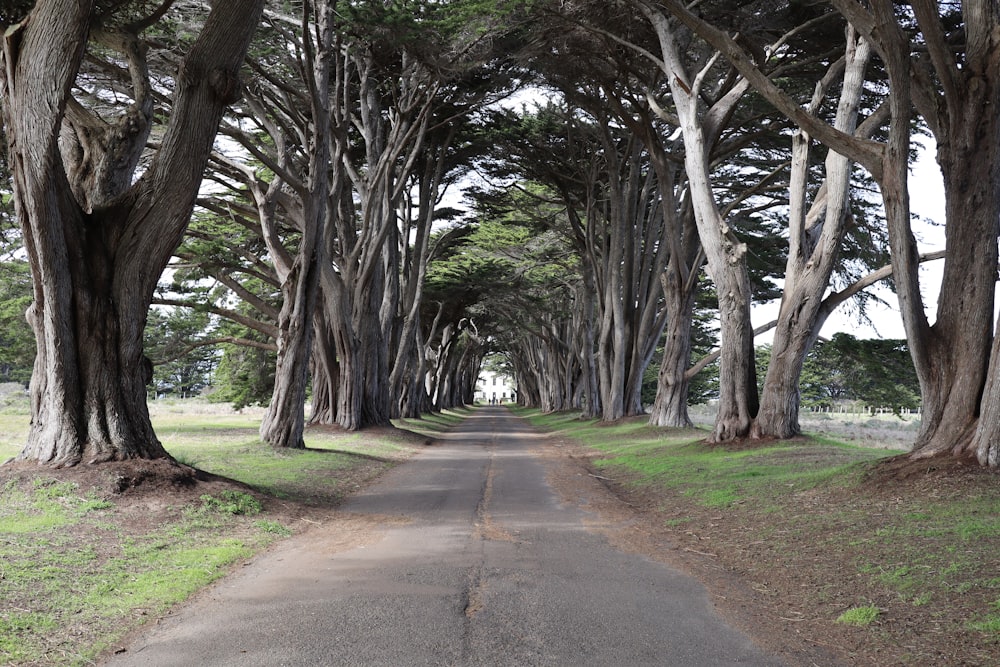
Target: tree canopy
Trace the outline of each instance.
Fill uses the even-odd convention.
[[[143,408],[146,397],[209,391],[238,405],[267,405],[260,437],[278,446],[301,447],[308,395],[310,421],[355,429],[470,401],[484,357],[500,354],[516,379],[519,401],[549,410],[572,409],[607,420],[646,413],[660,426],[687,426],[689,400],[718,400],[713,440],[784,438],[799,433],[798,409],[847,398],[925,411],[915,456],[955,452],[998,466],[1000,352],[992,324],[1000,179],[996,156],[996,48],[988,37],[1000,15],[986,0],[953,3],[831,2],[703,2],[692,8],[674,0],[450,0],[261,2],[261,18],[241,16],[232,35],[219,26],[232,12],[226,3],[90,0],[68,14],[66,0],[5,4],[0,25],[9,26],[3,53],[0,215],[9,249],[0,278],[0,319],[9,324],[0,377],[32,382],[35,413],[52,414],[23,456],[54,464],[162,454]],[[917,267],[922,258],[911,225],[905,178],[916,132],[934,135],[947,195],[945,274],[935,324],[927,321]],[[907,341],[860,342],[842,334],[819,340],[831,311],[852,298],[863,312],[867,287],[882,280],[898,291]],[[771,347],[754,351],[753,305],[780,303]],[[96,389],[106,368],[126,379]],[[31,87],[42,79],[58,82],[55,91]]]

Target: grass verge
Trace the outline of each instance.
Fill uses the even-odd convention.
[[[789,636],[829,647],[849,664],[945,664],[1000,665],[1000,577],[997,568],[1000,545],[1000,476],[950,460],[913,463],[898,458],[899,452],[845,445],[828,437],[730,446],[707,446],[705,431],[655,429],[639,418],[606,425],[565,413],[543,415],[533,411],[521,411],[530,422],[579,447],[593,474],[644,515],[652,529],[683,563],[703,579],[719,578],[720,571],[738,577],[758,611],[747,624],[752,632],[765,626],[770,636]]]
[[[198,482],[149,462],[134,462],[125,467],[81,466],[66,470],[9,466],[0,469],[0,653],[1,665],[87,665],[131,630],[176,604],[273,543],[326,516],[344,497],[416,450],[423,438],[403,430],[385,429],[373,432],[346,433],[333,429],[308,429],[305,450],[280,451],[261,444],[257,438],[258,417],[251,415],[184,414],[175,410],[154,416],[154,425],[167,450],[181,462],[212,474]],[[27,432],[27,415],[0,413],[0,461],[17,454]],[[412,423],[432,432],[441,426],[438,417]]]

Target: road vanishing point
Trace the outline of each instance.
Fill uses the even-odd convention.
[[[480,408],[436,442],[345,503],[336,513],[346,519],[316,527],[261,556],[158,623],[105,663],[111,667],[158,666],[434,666],[702,666],[782,664],[717,615],[702,584],[667,565],[616,548],[593,526],[596,518],[571,499],[561,498],[549,480],[554,467],[567,464],[539,453],[546,437],[503,407]],[[344,526],[353,526],[354,537],[346,541]]]

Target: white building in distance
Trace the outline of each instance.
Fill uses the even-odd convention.
[[[475,395],[476,401],[485,404],[502,404],[514,402],[516,395],[512,378],[505,375],[485,370],[481,370],[477,383]]]

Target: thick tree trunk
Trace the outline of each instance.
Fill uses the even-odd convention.
[[[607,251],[608,257],[604,266],[611,266],[612,270],[606,272],[604,289],[602,294],[601,323],[597,349],[601,402],[601,420],[606,421],[613,421],[624,417],[624,388],[623,384],[625,359],[623,346],[624,326],[621,297],[620,273],[618,269],[621,263],[622,254],[618,235],[613,233]]]
[[[997,220],[1000,215],[997,204],[998,144],[996,119],[979,114],[974,126],[982,129],[983,134],[970,133],[973,142],[964,146],[939,147],[939,161],[945,174],[947,219],[946,236],[946,256],[936,322],[931,329],[927,343],[927,356],[922,379],[922,420],[913,455],[919,457],[951,452],[976,451],[991,426],[983,425],[982,437],[972,438],[979,416],[988,367],[999,362],[989,360],[997,260]],[[983,177],[984,164],[993,177]],[[983,417],[994,418],[994,414],[986,413]]]
[[[361,360],[364,370],[362,389],[362,426],[380,426],[389,425],[391,417],[389,376],[387,356],[388,352],[383,337],[377,333],[372,335],[373,329],[361,332],[360,339],[362,353]]]
[[[814,344],[827,312],[822,306],[843,238],[848,212],[851,162],[831,149],[826,160],[826,180],[808,213],[805,209],[808,170],[809,136],[800,129],[793,137],[790,188],[789,248],[781,306],[772,346],[772,354],[763,386],[760,409],[751,431],[755,438],[788,438],[800,433],[798,418],[800,406],[799,381],[806,356]],[[848,29],[846,62],[835,127],[842,132],[853,132],[870,50],[868,42],[855,36],[853,29]],[[826,90],[818,86],[809,111],[818,110]]]
[[[699,113],[701,91],[697,90],[698,81],[687,74],[672,27],[664,15],[642,4],[639,8],[652,24],[658,36],[665,69],[680,122],[685,150],[684,160],[695,219],[711,277],[716,286],[719,303],[720,335],[720,389],[719,408],[711,440],[716,442],[747,437],[758,410],[758,401],[752,327],[750,317],[751,290],[746,260],[747,244],[741,243],[722,216],[716,201],[710,175],[709,145],[719,128],[709,127],[712,114]],[[745,88],[737,86],[715,104],[713,112],[733,108]]]
[[[132,170],[147,131],[108,132],[90,148],[128,158],[115,170],[100,156],[87,163],[97,170],[89,172],[76,155],[60,156],[60,143],[68,151],[85,144],[89,126],[100,132],[107,126],[70,97],[88,35],[93,3],[62,0],[39,0],[29,17],[3,37],[0,91],[14,177],[17,211],[32,268],[35,301],[29,313],[39,349],[32,381],[32,420],[27,443],[19,458],[62,466],[86,462],[168,456],[153,432],[146,406],[145,384],[151,377],[151,366],[142,353],[143,328],[155,285],[185,229],[222,112],[239,91],[238,72],[263,2],[217,3],[187,55],[176,80],[173,110],[159,151],[142,178],[133,183]],[[137,103],[125,114],[125,124],[144,118],[143,86],[136,84]],[[134,75],[145,76],[142,49],[128,48],[126,57]],[[92,180],[93,173],[101,173],[101,184]]]
[[[50,464],[59,467],[132,458],[164,458],[168,455],[154,434],[147,410],[145,386],[152,376],[152,367],[142,354],[142,334],[147,307],[112,288],[104,276],[104,262],[99,260],[95,277],[85,263],[74,262],[72,296],[65,303],[59,283],[43,278],[41,286],[36,285],[36,298],[28,316],[36,335],[37,355],[31,383],[32,423],[27,443],[17,458]],[[49,249],[37,255],[43,258]]]
[[[939,138],[937,159],[944,176],[946,207],[946,254],[936,320],[926,337],[925,354],[917,360],[922,384],[922,422],[912,456],[921,457],[950,452],[961,455],[975,455],[993,446],[988,434],[997,427],[992,422],[998,419],[996,398],[984,393],[988,370],[995,377],[1000,359],[990,357],[997,262],[997,227],[1000,216],[1000,121],[997,110],[1000,100],[1000,87],[994,75],[987,83],[976,78],[976,85],[967,86],[963,118],[955,120],[947,138]],[[979,418],[984,422],[975,434],[976,423]],[[990,391],[997,381],[990,379]]]
[[[430,255],[430,244],[435,216],[435,203],[439,201],[446,162],[446,155],[457,131],[454,125],[444,139],[424,152],[425,166],[419,177],[418,200],[418,214],[416,220],[415,241],[409,251],[401,273],[406,276],[406,283],[400,303],[402,326],[398,333],[390,378],[392,416],[418,418],[428,407],[430,402],[423,388],[426,360],[421,333],[421,314],[426,273]],[[408,246],[412,230],[407,224],[401,237],[403,244]]]
[[[585,417],[594,418],[601,414],[602,407],[598,379],[598,369],[595,360],[595,334],[594,327],[595,305],[595,292],[593,272],[593,267],[585,262],[583,269],[583,282],[582,293],[578,297],[578,301],[582,302],[579,350],[582,379],[581,388],[583,403],[582,409]]]
[[[922,408],[921,427],[911,457],[920,458],[943,454],[976,455],[989,464],[991,440],[998,427],[1000,405],[990,393],[997,387],[996,357],[990,358],[997,259],[997,225],[1000,194],[1000,85],[1000,50],[996,37],[1000,16],[995,3],[976,0],[962,3],[965,53],[955,54],[934,3],[913,3],[913,11],[923,35],[920,48],[930,55],[914,63],[909,37],[897,23],[892,2],[878,2],[866,7],[843,0],[833,1],[838,10],[858,25],[865,25],[878,46],[890,80],[891,127],[881,169],[875,168],[886,207],[894,276],[907,338],[921,386]],[[928,325],[919,288],[916,244],[910,224],[906,184],[911,104],[915,104],[936,138],[938,163],[944,178],[946,206],[946,243],[944,272],[937,305],[937,320],[933,326]],[[916,76],[913,67],[923,68]]]
[[[273,393],[261,423],[259,432],[262,440],[276,447],[304,448],[304,408],[312,347],[313,319],[318,289],[319,259],[316,254],[315,235],[311,243],[305,243],[304,254],[298,255],[294,266],[282,278],[283,303],[278,321],[278,350]]]
[[[749,434],[752,422],[758,411],[758,402],[753,341],[753,330],[750,319],[750,287],[745,264],[745,246],[728,245],[722,252],[723,267],[710,260],[710,265],[719,295],[720,323],[720,367],[719,378],[720,388],[719,409],[711,439],[715,442],[744,438]]]
[[[935,3],[922,2],[909,5],[921,33],[918,49],[926,56],[914,60],[909,17],[905,31],[898,18],[896,5],[886,0],[861,4],[852,0],[830,1],[877,49],[889,78],[890,130],[888,144],[853,140],[806,113],[794,100],[784,95],[755,67],[746,53],[727,34],[703,23],[679,2],[665,0],[671,13],[726,54],[743,75],[782,112],[827,144],[865,166],[879,183],[885,205],[895,283],[903,322],[921,387],[923,418],[912,456],[918,458],[950,453],[961,455],[975,454],[990,461],[991,437],[1000,427],[999,402],[989,393],[999,386],[1000,359],[990,357],[997,257],[1000,130],[1000,43],[996,38],[1000,15],[995,2],[971,0],[962,3],[964,41],[955,44]],[[907,184],[911,126],[909,118],[915,105],[935,136],[945,186],[946,208],[946,257],[935,325],[929,326],[920,292],[917,248],[911,225]]]
[[[275,447],[304,448],[304,407],[310,363],[311,323],[302,320],[301,309],[290,309],[290,313],[283,312],[278,324],[281,334],[278,339],[278,354],[273,392],[259,429],[261,439]]]
[[[695,217],[708,264],[709,272],[716,286],[719,304],[720,335],[719,408],[711,440],[718,442],[746,437],[757,414],[758,404],[753,336],[750,314],[751,291],[746,262],[746,245],[739,242],[721,216],[715,203],[708,174],[707,157],[701,128],[692,108],[682,116],[688,174]],[[684,94],[683,87],[675,84],[674,95]]]
[[[958,454],[968,453],[974,455],[979,464],[994,469],[1000,468],[1000,335],[994,336],[991,363],[981,404],[981,414],[975,433],[968,446]]]
[[[645,163],[642,143],[632,139],[623,158],[617,156],[622,150],[615,142],[606,125],[603,137],[608,163],[608,183],[607,232],[596,235],[605,239],[602,247],[586,249],[590,253],[601,258],[602,292],[600,296],[599,376],[601,383],[601,419],[607,422],[643,413],[641,390],[644,371],[650,362],[665,321],[657,280],[666,263],[668,252],[662,240],[663,215],[659,206],[649,203],[656,200],[654,193],[659,184],[654,173]],[[589,224],[597,224],[598,213],[592,205]]]
[[[1000,162],[998,158],[1000,122],[997,117],[1000,88],[997,83],[1000,60],[996,35],[1000,19],[1000,13],[994,3],[979,2],[966,5],[966,19],[971,25],[968,29],[970,59],[974,62],[973,78],[967,88],[982,95],[986,103],[978,116],[982,123],[973,125],[970,118],[965,121],[969,131],[980,133],[971,135],[973,144],[986,151],[989,159],[979,164],[982,176],[978,180],[988,182],[990,186],[981,196],[986,198],[978,201],[988,209],[980,212],[985,226],[991,211],[995,225],[997,218],[997,208],[1000,204]],[[1000,325],[994,329],[994,336],[988,374],[980,406],[980,416],[976,433],[962,454],[974,454],[981,465],[994,469],[1000,468]],[[984,244],[988,250],[996,250],[996,226],[989,241]],[[968,116],[975,116],[976,108],[964,106]],[[943,170],[946,163],[938,158]]]
[[[331,261],[325,264],[321,279],[327,320],[334,331],[339,367],[336,419],[347,430],[390,424],[392,392],[390,378],[389,339],[393,337],[399,297],[398,280],[399,264],[397,214],[404,188],[423,145],[437,83],[417,59],[402,58],[402,73],[393,84],[399,87],[389,96],[381,88],[379,54],[371,53],[371,47],[359,41],[343,45],[343,76],[338,76],[335,97],[341,101],[332,114],[342,130],[336,136],[353,192],[337,192],[333,226],[328,224],[326,246]]]
[[[695,290],[672,269],[668,269],[663,282],[669,316],[666,324],[664,349],[659,372],[656,397],[651,409],[650,424],[661,427],[684,428],[693,426],[688,413],[688,393],[690,381],[687,374],[691,353],[691,333],[693,318]]]
[[[327,382],[336,381],[336,391],[324,390],[314,396],[312,423],[331,423],[329,419],[332,414],[336,423],[348,430],[360,430],[369,426],[380,426],[390,424],[388,354],[379,319],[380,289],[362,290],[360,295],[344,284],[344,279],[327,263],[324,267],[322,282],[323,304],[323,318],[330,330],[322,337],[324,350],[328,347],[326,340],[332,339],[335,343],[336,365],[336,379],[323,369],[331,365],[329,350],[319,359],[323,365],[314,365],[314,374],[321,372],[320,378]],[[322,403],[323,399],[335,399],[335,407]]]
[[[451,325],[445,328],[442,338],[442,344],[439,350],[439,361],[437,371],[436,393],[434,399],[434,407],[436,411],[461,406],[474,401],[477,380],[482,361],[482,346],[474,326],[455,326]]]

